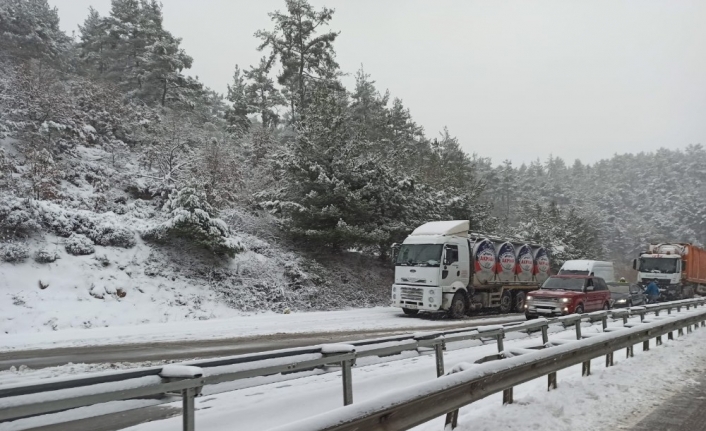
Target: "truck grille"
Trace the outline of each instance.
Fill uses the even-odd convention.
[[[411,301],[423,301],[423,289],[417,288],[405,287],[401,287],[401,299]]]

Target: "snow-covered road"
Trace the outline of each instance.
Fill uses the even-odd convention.
[[[337,311],[282,314],[271,313],[201,321],[191,321],[84,329],[69,329],[52,332],[27,333],[4,335],[0,351],[44,349],[90,346],[106,346],[230,339],[232,341],[238,338],[251,339],[278,334],[301,334],[350,333],[361,332],[361,338],[365,338],[365,334],[381,331],[411,331],[427,328],[451,328],[482,325],[492,322],[493,324],[524,320],[524,315],[496,315],[458,320],[451,320],[443,318],[415,317],[405,316],[400,309],[391,307],[368,308]]]

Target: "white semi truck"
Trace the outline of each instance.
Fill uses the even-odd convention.
[[[414,315],[421,311],[448,311],[453,317],[461,317],[479,309],[494,308],[504,313],[512,311],[523,312],[527,292],[537,289],[549,276],[550,262],[547,250],[542,246],[515,240],[507,240],[469,232],[469,220],[429,222],[417,228],[399,245],[394,245],[395,278],[391,293],[393,306],[401,307],[406,315]]]
[[[675,300],[692,297],[695,293],[706,294],[706,250],[693,244],[683,243],[648,244],[647,251],[641,252],[638,259],[633,260],[633,267],[637,272],[637,283],[644,287],[655,279],[660,289],[661,295],[664,300]]]

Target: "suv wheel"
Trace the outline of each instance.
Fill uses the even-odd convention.
[[[584,308],[582,304],[579,304],[575,309],[574,313],[577,314],[583,314],[584,312]]]

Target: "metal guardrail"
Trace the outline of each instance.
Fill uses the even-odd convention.
[[[582,376],[590,376],[590,360],[606,356],[606,367],[613,366],[613,357],[616,351],[625,349],[627,358],[633,357],[634,345],[642,343],[645,352],[650,349],[650,340],[655,339],[655,345],[661,345],[665,333],[671,340],[675,331],[680,335],[700,326],[706,328],[706,309],[691,310],[691,306],[704,305],[703,299],[688,304],[687,313],[658,317],[652,320],[644,319],[644,314],[653,310],[657,314],[666,309],[671,315],[670,308],[654,307],[638,309],[641,322],[588,336],[577,334],[577,340],[559,340],[550,342],[542,350],[522,349],[510,349],[502,361],[476,364],[456,372],[449,373],[435,380],[392,392],[382,397],[365,401],[354,406],[345,406],[312,418],[306,419],[270,430],[277,431],[404,431],[439,417],[446,415],[446,429],[454,429],[458,425],[458,409],[493,394],[503,392],[503,404],[513,403],[513,387],[544,376],[548,378],[548,390],[557,389],[557,372],[575,365],[582,364]]]
[[[580,327],[583,322],[602,322],[603,330],[607,330],[607,319],[621,320],[628,326],[628,316],[639,316],[643,323],[648,312],[657,315],[664,310],[669,314],[705,304],[706,300],[701,298],[619,310],[602,311],[580,315],[571,315],[553,319],[539,319],[520,323],[422,333],[354,342],[343,345],[327,345],[290,349],[264,353],[190,362],[183,366],[152,367],[95,376],[66,379],[58,381],[0,388],[0,422],[9,421],[113,401],[159,396],[163,396],[163,402],[173,402],[181,396],[183,408],[183,431],[194,431],[194,399],[205,386],[255,377],[312,370],[333,365],[342,367],[343,405],[353,404],[351,369],[357,359],[373,356],[383,357],[421,349],[432,349],[436,357],[437,377],[445,374],[443,353],[448,343],[472,340],[493,341],[497,344],[498,354],[481,359],[480,364],[504,358],[504,335],[515,332],[542,332],[542,346],[549,344],[548,331],[549,325],[560,324],[567,328],[574,325],[579,339],[583,338]],[[504,394],[511,401],[513,393]]]

